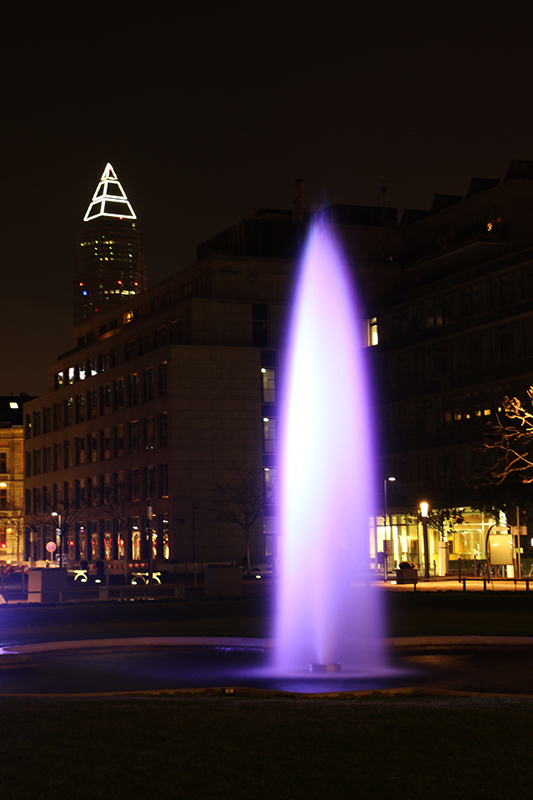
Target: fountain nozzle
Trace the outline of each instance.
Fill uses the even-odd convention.
[[[310,672],[315,673],[321,673],[321,674],[333,672],[341,672],[341,662],[334,662],[328,664],[310,663],[309,668]]]

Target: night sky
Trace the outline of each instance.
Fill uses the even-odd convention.
[[[377,3],[230,2],[191,4],[132,3],[86,4],[34,3],[2,13],[1,195],[1,313],[0,394],[46,392],[48,364],[72,346],[72,287],[76,234],[106,162],[111,161],[138,216],[143,233],[149,286],[194,263],[196,245],[236,222],[253,207],[291,207],[295,179],[304,178],[307,201],[375,205],[382,175],[386,176],[392,206],[428,209],[435,193],[465,194],[472,177],[503,178],[511,158],[533,159],[533,80],[532,10],[493,2]]]

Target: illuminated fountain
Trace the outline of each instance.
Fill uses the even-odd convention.
[[[305,251],[295,301],[287,357],[287,382],[282,423],[280,474],[280,516],[281,568],[277,615],[277,671],[287,674],[303,670],[326,672],[346,672],[376,676],[386,667],[380,644],[383,634],[378,592],[369,583],[370,516],[374,513],[373,427],[371,403],[364,364],[363,324],[345,263],[326,224],[319,221],[312,227]]]

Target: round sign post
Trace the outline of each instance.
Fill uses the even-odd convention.
[[[52,541],[48,541],[46,545],[46,549],[51,555],[54,554],[54,553],[57,548],[56,544]]]

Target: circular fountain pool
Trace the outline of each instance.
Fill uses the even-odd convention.
[[[285,692],[301,694],[347,693],[417,689],[424,691],[481,692],[515,694],[533,694],[533,672],[530,646],[472,645],[405,646],[389,649],[389,669],[379,675],[358,675],[355,671],[312,675],[305,669],[292,675],[277,675],[270,665],[270,653],[255,641],[251,647],[220,642],[197,644],[140,645],[140,640],[121,641],[70,643],[44,645],[12,648],[2,656],[0,663],[0,694],[73,694],[135,692],[175,692],[207,689]],[[14,651],[32,659],[25,664],[8,664]]]

